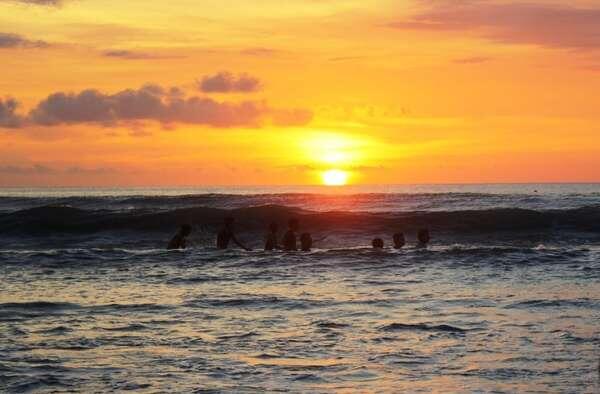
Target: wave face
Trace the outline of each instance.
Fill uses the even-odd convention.
[[[63,235],[71,236],[118,233],[120,239],[167,237],[182,223],[191,223],[195,228],[196,243],[204,246],[227,216],[235,216],[239,230],[247,233],[250,239],[260,238],[269,222],[277,221],[283,229],[289,217],[299,217],[304,231],[330,234],[328,247],[348,246],[373,235],[388,237],[392,232],[403,231],[411,238],[419,227],[429,227],[441,239],[462,235],[486,237],[492,234],[522,238],[527,234],[549,234],[569,236],[573,231],[591,237],[600,232],[600,185],[474,185],[468,186],[442,186],[391,188],[385,192],[366,193],[366,189],[353,189],[339,194],[298,191],[293,193],[285,189],[229,189],[223,194],[212,193],[186,194],[195,190],[181,189],[86,190],[0,190],[0,237],[26,237],[39,238]]]
[[[518,185],[430,185],[396,186],[359,186],[336,189],[313,187],[230,188],[216,189],[173,188],[162,189],[152,188],[130,189],[0,189],[0,212],[10,212],[42,206],[58,205],[90,210],[128,211],[137,210],[161,211],[197,207],[236,209],[266,205],[283,205],[312,211],[385,212],[486,210],[500,208],[516,208],[532,210],[569,209],[600,205],[600,184],[560,184]]]
[[[240,227],[247,231],[254,233],[263,231],[270,222],[278,222],[283,229],[288,218],[295,217],[300,220],[304,228],[341,234],[364,231],[378,232],[413,231],[424,226],[436,231],[472,234],[487,232],[512,232],[516,234],[525,231],[551,231],[568,230],[593,233],[600,233],[600,207],[586,207],[577,209],[540,211],[510,208],[484,210],[388,213],[312,212],[284,206],[269,205],[229,210],[215,208],[199,207],[157,212],[140,211],[118,212],[102,210],[86,210],[65,206],[47,206],[0,214],[0,232],[6,234],[40,236],[55,234],[87,234],[112,231],[165,232],[171,231],[184,222],[206,231],[216,230],[227,216],[235,217]]]

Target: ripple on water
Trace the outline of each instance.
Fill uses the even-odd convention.
[[[469,330],[445,324],[435,325],[430,325],[423,323],[412,324],[398,323],[391,323],[391,324],[380,327],[380,330],[385,331],[427,331],[438,332],[457,333],[464,334]]]

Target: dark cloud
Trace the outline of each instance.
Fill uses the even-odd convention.
[[[600,8],[581,8],[565,5],[558,5],[526,3],[498,3],[478,1],[450,2],[444,1],[427,1],[429,9],[406,20],[397,21],[389,24],[390,28],[437,31],[454,31],[466,33],[500,42],[520,44],[531,44],[546,47],[580,49],[600,49]]]
[[[90,122],[112,125],[122,121],[154,120],[165,124],[174,123],[202,124],[217,127],[254,126],[258,125],[265,110],[262,104],[251,102],[234,103],[218,102],[209,98],[196,97],[184,98],[172,95],[160,86],[148,85],[138,89],[128,89],[109,96],[96,90],[85,90],[77,94],[60,92],[51,95],[37,105],[30,113],[30,118],[35,124],[50,125]]]
[[[16,114],[16,111],[19,104],[16,100],[11,98],[8,98],[4,100],[0,99],[0,127],[7,128],[16,128],[20,126],[22,121],[21,117]]]
[[[492,58],[488,57],[478,56],[474,56],[472,57],[468,57],[455,59],[454,62],[460,64],[478,64],[488,62],[492,60]]]
[[[243,73],[236,76],[229,72],[220,72],[214,75],[204,77],[199,83],[199,89],[204,92],[209,93],[247,93],[259,91],[261,87],[260,80],[247,74]]]
[[[104,52],[103,51],[103,56],[123,59],[132,60],[155,59],[159,59],[178,58],[173,56],[167,56],[156,54],[151,53],[134,51],[126,50],[109,50]]]
[[[194,96],[186,97],[183,91],[178,88],[166,88],[150,84],[138,89],[127,89],[114,94],[107,94],[90,88],[77,93],[56,92],[41,101],[24,117],[20,117],[16,112],[17,102],[12,99],[0,102],[0,127],[17,127],[27,124],[50,126],[66,124],[93,123],[109,126],[126,124],[139,126],[140,122],[149,121],[159,122],[166,128],[171,128],[177,124],[196,124],[220,128],[243,127],[258,127],[267,122],[282,126],[290,126],[308,123],[312,117],[312,112],[302,109],[283,109],[271,108],[263,101],[219,102],[210,98]]]
[[[31,40],[27,39],[20,35],[11,33],[4,33],[0,32],[0,48],[42,48],[50,46],[47,42],[39,40]]]

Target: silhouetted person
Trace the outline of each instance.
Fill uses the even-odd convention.
[[[188,224],[183,224],[180,228],[176,234],[173,237],[168,244],[167,248],[168,250],[181,249],[185,249],[187,241],[186,239],[190,234],[193,228]]]
[[[269,228],[268,232],[266,236],[265,245],[265,251],[271,251],[275,249],[280,249],[280,248],[278,240],[278,225],[276,222],[272,222],[269,226]]]
[[[383,249],[384,245],[384,241],[380,238],[376,238],[372,240],[372,247],[375,249]]]
[[[311,251],[311,250],[313,243],[313,239],[310,233],[302,233],[300,237],[301,250],[307,252]]]
[[[230,241],[233,241],[236,245],[245,250],[250,251],[251,249],[247,247],[237,240],[234,234],[233,227],[234,219],[231,217],[226,217],[224,221],[224,227],[218,232],[217,237],[217,249],[227,249]]]
[[[283,246],[283,250],[288,251],[297,251],[297,239],[296,232],[298,231],[299,223],[297,219],[290,219],[288,222],[288,229],[285,234],[282,242]]]
[[[428,229],[424,228],[425,229],[420,229],[417,234],[417,241],[418,239],[417,247],[422,248],[426,248],[431,238],[430,239],[430,234]]]
[[[397,249],[401,249],[406,243],[404,233],[398,232],[400,233],[397,233],[393,234],[393,238],[394,248]]]

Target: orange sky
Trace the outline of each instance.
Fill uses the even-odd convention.
[[[306,184],[320,183],[325,170],[345,170],[351,183],[572,182],[600,181],[600,6],[597,1],[423,0],[261,0],[181,0],[169,2],[157,0],[0,0],[0,186],[141,186],[145,185]]]

